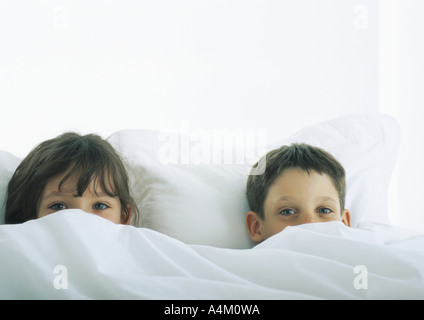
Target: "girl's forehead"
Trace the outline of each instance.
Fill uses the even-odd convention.
[[[82,176],[78,173],[74,173],[67,178],[68,170],[63,173],[55,176],[49,180],[45,186],[43,193],[50,192],[54,192],[58,191],[66,193],[73,193],[77,194],[78,184]],[[84,190],[84,192],[99,194],[103,194],[107,195],[107,191],[112,190],[111,182],[107,174],[103,182],[100,178],[92,177],[88,185],[87,186],[87,190]],[[109,190],[105,190],[106,187]]]

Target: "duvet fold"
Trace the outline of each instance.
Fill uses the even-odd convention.
[[[289,227],[251,249],[227,249],[201,245],[189,245],[153,230],[113,224],[107,220],[75,209],[64,211],[18,225],[0,225],[0,298],[5,299],[242,299],[424,299],[424,235],[413,231],[388,226],[369,223],[357,228],[349,228],[338,222],[320,223]]]

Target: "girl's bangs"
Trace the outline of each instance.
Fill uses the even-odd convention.
[[[58,187],[60,191],[63,184],[72,177],[77,176],[78,178],[76,185],[76,196],[81,197],[87,189],[92,192],[97,196],[101,191],[112,197],[116,197],[119,195],[116,184],[116,178],[114,174],[115,170],[112,169],[105,165],[83,163],[81,162],[75,162],[67,171],[67,173],[60,182]]]

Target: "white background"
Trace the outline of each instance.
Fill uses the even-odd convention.
[[[22,158],[38,143],[68,130],[75,130],[83,133],[96,132],[105,137],[118,130],[128,128],[178,129],[183,124],[202,129],[267,129],[267,137],[284,137],[309,124],[339,116],[359,112],[383,112],[397,117],[402,131],[402,144],[390,194],[390,214],[394,223],[424,230],[424,214],[420,212],[424,161],[424,130],[421,122],[424,117],[424,66],[423,23],[419,16],[424,10],[423,0],[342,0],[179,0],[118,1],[46,0],[8,1],[0,0],[0,106],[1,110],[0,147]]]

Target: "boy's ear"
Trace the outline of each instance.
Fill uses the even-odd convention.
[[[253,241],[257,243],[263,241],[264,239],[262,234],[262,230],[261,221],[257,214],[253,211],[249,211],[246,215],[246,227],[250,237]]]
[[[342,217],[342,221],[346,226],[350,227],[350,211],[348,209],[344,209],[346,210],[343,210]]]

